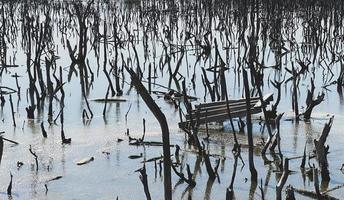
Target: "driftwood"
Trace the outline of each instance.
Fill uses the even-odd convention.
[[[114,102],[126,102],[127,100],[123,98],[99,98],[95,99],[91,99],[91,101],[93,101],[101,103],[109,102],[107,103]]]
[[[46,181],[46,183],[57,180],[61,179],[63,176],[57,176],[52,178],[51,178]]]
[[[78,165],[82,165],[87,164],[93,161],[94,161],[94,157],[88,157],[90,158],[85,158],[81,160],[76,163]]]
[[[143,157],[143,154],[141,153],[138,155],[131,155],[127,157],[130,159],[138,159]]]
[[[325,124],[324,128],[320,137],[318,140],[314,139],[314,140],[316,155],[320,168],[322,180],[323,181],[327,182],[330,181],[330,177],[328,168],[327,153],[328,155],[329,146],[325,146],[326,140],[328,136],[333,123],[334,116],[332,116],[329,121],[329,122]]]
[[[159,160],[163,160],[163,156],[159,156],[157,157],[152,158],[142,161],[141,163],[155,162],[155,161]]]

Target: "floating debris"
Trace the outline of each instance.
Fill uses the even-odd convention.
[[[81,160],[76,163],[78,165],[82,165],[87,164],[93,161],[94,161],[94,157],[88,157],[90,158],[85,158]]]

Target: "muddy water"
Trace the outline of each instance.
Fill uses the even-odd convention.
[[[43,109],[34,120],[27,120],[25,109],[30,103],[26,95],[28,80],[25,51],[20,44],[23,39],[21,35],[21,10],[25,5],[19,2],[14,9],[14,21],[18,26],[16,43],[8,44],[8,61],[15,58],[15,62],[19,67],[9,69],[2,74],[1,85],[16,88],[15,81],[11,75],[18,72],[21,91],[20,100],[16,94],[12,94],[15,110],[16,128],[12,124],[9,97],[5,96],[6,104],[0,111],[0,122],[4,137],[17,141],[20,145],[12,145],[5,142],[4,152],[0,168],[0,199],[7,199],[6,191],[10,178],[10,171],[13,175],[13,199],[116,199],[144,199],[143,188],[136,170],[142,166],[142,160],[162,155],[162,147],[141,147],[129,146],[125,133],[128,128],[132,137],[141,137],[143,130],[142,119],[146,118],[146,141],[162,141],[159,125],[135,90],[130,88],[130,79],[127,73],[122,83],[125,102],[108,103],[106,117],[102,116],[104,104],[90,101],[91,108],[95,116],[92,120],[82,120],[82,110],[87,107],[81,94],[79,77],[74,76],[64,87],[66,93],[64,114],[65,120],[64,126],[66,137],[73,139],[71,145],[62,145],[60,137],[61,123],[50,126],[47,122],[48,99]],[[186,31],[193,33],[197,39],[205,43],[203,36],[209,30],[211,34],[210,41],[216,38],[220,48],[220,54],[230,69],[225,73],[230,98],[241,98],[243,94],[241,74],[236,74],[239,67],[237,59],[245,57],[242,43],[238,40],[244,21],[250,19],[250,12],[244,12],[241,4],[232,3],[212,5],[214,15],[209,16],[207,5],[193,2],[195,10],[188,12],[181,4],[171,5],[149,2],[145,3],[129,2],[118,5],[118,12],[129,17],[129,30],[137,40],[135,44],[145,81],[147,80],[149,63],[155,63],[156,67],[161,59],[165,59],[163,44],[157,39],[163,39],[168,45],[166,28],[170,29],[172,37],[170,44],[184,45]],[[331,151],[328,157],[331,180],[328,186],[322,185],[323,192],[344,183],[344,174],[339,170],[343,162],[343,128],[344,111],[343,97],[338,94],[334,85],[325,90],[325,101],[314,109],[313,117],[310,122],[294,121],[291,106],[291,82],[282,85],[282,97],[277,111],[286,113],[281,123],[282,151],[285,157],[301,156],[306,143],[308,153],[313,151],[313,139],[318,137],[330,116],[335,115],[334,123],[327,141]],[[196,187],[190,190],[185,183],[178,184],[179,178],[173,174],[172,179],[174,199],[224,199],[226,190],[229,185],[233,168],[233,156],[231,152],[233,143],[231,129],[228,122],[224,122],[224,131],[211,131],[210,143],[206,145],[210,153],[222,158],[219,169],[220,180],[213,182],[209,181],[205,166],[191,147],[185,143],[185,134],[178,128],[179,114],[172,104],[159,96],[152,95],[167,117],[171,135],[171,143],[179,145],[182,149],[180,157],[184,168],[188,163],[195,177]],[[281,22],[281,31],[284,39],[289,38],[290,29],[294,29],[294,44],[309,46],[313,44],[306,36],[310,22],[307,13],[313,11],[316,19],[322,12],[339,12],[334,6],[323,5],[318,7],[306,4],[289,10],[285,8],[285,16]],[[214,65],[215,48],[213,43],[210,57],[206,60],[202,59],[196,65],[197,57],[201,50],[188,41],[185,47],[187,51],[179,71],[185,77],[190,95],[200,98],[194,104],[210,100],[209,94],[205,95],[201,77],[201,67],[207,68]],[[77,44],[77,25],[72,22],[63,38],[58,25],[59,20],[67,19],[68,15],[63,8],[52,7],[51,14],[56,55],[60,57],[56,64],[64,69],[63,74],[66,81],[71,60],[64,45],[67,37],[73,45]],[[275,199],[275,187],[281,175],[274,164],[265,165],[259,153],[262,123],[256,115],[254,122],[255,143],[257,147],[255,153],[255,163],[259,177],[263,182],[263,188],[266,199]],[[305,106],[306,94],[311,77],[315,76],[316,94],[321,91],[321,87],[338,78],[340,67],[339,61],[331,65],[334,75],[333,80],[324,78],[330,73],[322,68],[323,61],[310,64],[310,73],[302,77],[299,87],[299,106]],[[282,80],[284,76],[291,77],[283,68],[291,68],[291,63],[308,58],[312,61],[314,54],[293,49],[291,43],[286,42],[285,48],[292,50],[282,60],[281,71],[267,68],[264,73],[264,93],[272,92],[277,96],[277,91],[269,84],[269,80]],[[242,148],[242,156],[246,165],[239,163],[234,188],[236,199],[260,199],[260,191],[257,185],[250,183],[247,148]],[[308,177],[304,178],[299,168],[301,159],[290,160],[291,173],[285,185],[291,184],[296,188],[314,191],[313,183]],[[163,199],[163,179],[158,165],[156,171],[153,162],[146,165],[152,199]],[[101,43],[100,54],[100,70],[90,90],[89,99],[104,98],[108,83],[102,70],[103,52]],[[275,52],[269,44],[264,48],[263,37],[260,33],[258,48],[261,53],[259,58],[268,66],[276,64]],[[106,17],[110,33],[114,15],[123,20],[109,6],[102,4],[98,13],[102,22]],[[325,23],[327,14],[322,21],[323,27],[330,26],[328,30],[322,30],[329,36],[329,45],[338,44],[337,52],[341,51],[342,40],[333,34],[334,26]],[[162,70],[157,70],[155,82],[165,86],[169,86],[169,72],[167,66]],[[126,59],[132,57],[132,66],[137,66],[131,44],[125,44],[121,51]],[[92,49],[86,54],[95,75],[99,65]],[[40,13],[40,20],[45,20],[42,14],[47,7],[30,5],[29,9],[32,17],[38,17],[33,13]],[[142,37],[153,24],[148,19],[156,19],[156,29],[162,38],[156,38],[152,31],[148,32],[146,40]],[[39,168],[36,172],[34,157],[29,152],[29,144],[38,155]],[[94,161],[82,166],[75,165],[80,159],[94,157]],[[338,189],[328,194],[341,199],[344,195],[344,189]],[[60,104],[56,99],[53,103],[55,119],[60,109]],[[42,138],[40,125],[43,121],[49,138]],[[180,53],[171,58],[172,70],[176,66]],[[276,23],[266,23],[273,37]],[[114,47],[109,45],[108,58],[114,58]],[[46,181],[61,175],[61,179],[47,183],[48,191],[44,187]],[[145,62],[145,40],[148,45],[149,59]],[[228,6],[229,17],[220,10],[221,6]],[[240,134],[239,139],[242,144],[247,143],[245,134]],[[261,5],[261,16],[267,15],[266,5]],[[152,90],[167,92],[165,88],[155,85]],[[228,21],[223,24],[224,30],[218,28],[222,19],[227,17]],[[230,32],[230,43],[224,39],[226,29]],[[140,155],[144,157],[135,160],[129,159],[129,155]],[[120,33],[124,41],[128,37],[123,27]],[[196,86],[192,88],[191,77],[195,72]],[[243,31],[246,38],[250,33],[252,27]],[[17,161],[25,163],[19,170],[16,165]],[[276,12],[269,17],[282,17]],[[204,131],[200,131],[200,138],[205,137]],[[211,81],[214,75],[209,72],[208,77]],[[172,81],[171,88],[179,89]],[[169,47],[169,51],[174,52],[176,48]],[[330,63],[332,58],[328,57],[325,62]],[[305,197],[297,195],[297,199],[305,199]],[[9,8],[11,4],[5,3],[5,8]],[[214,166],[216,157],[211,157]],[[193,20],[204,20],[201,24]],[[5,16],[11,16],[8,9]],[[162,11],[154,10],[154,5]],[[103,23],[99,27],[102,34]],[[119,137],[124,142],[116,142]],[[153,16],[154,11],[160,16]],[[316,164],[316,159],[309,162]],[[91,39],[93,33],[88,33]],[[125,116],[128,111],[127,121]]]

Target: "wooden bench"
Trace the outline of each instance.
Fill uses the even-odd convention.
[[[221,122],[229,119],[227,108],[226,101],[217,101],[219,102],[204,103],[194,106],[197,108],[191,111],[192,116],[194,123],[198,119],[200,124],[204,124],[207,122]],[[242,117],[246,116],[246,99],[239,99],[237,100],[229,100],[228,102],[230,111],[232,118]],[[261,112],[261,103],[258,97],[252,97],[250,100],[250,104],[251,114],[256,114]],[[178,126],[182,129],[189,129],[190,124],[191,122],[190,118],[190,114],[185,114],[186,121],[180,122]],[[267,104],[273,100],[273,94],[271,93],[263,96],[263,101]]]

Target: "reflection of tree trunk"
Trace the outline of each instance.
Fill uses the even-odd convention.
[[[204,200],[207,200],[212,199],[210,197],[213,184],[214,184],[214,180],[211,180],[209,177],[207,183],[204,196]]]
[[[266,193],[268,188],[269,182],[271,177],[272,169],[271,165],[269,163],[269,168],[266,175],[264,183],[264,193]]]
[[[247,199],[252,200],[256,199],[254,198],[256,189],[257,189],[257,182],[251,181],[251,183],[249,193],[249,198]]]
[[[194,167],[193,179],[194,181],[196,177],[200,171],[201,168],[202,156],[198,155],[196,159]]]
[[[139,170],[139,171],[141,175],[140,174],[140,179],[144,187],[144,190],[146,197],[147,200],[151,200],[151,197],[148,186],[148,181],[146,171],[146,169],[144,165],[143,168]]]
[[[293,96],[292,101],[293,109],[295,113],[295,120],[298,120],[299,118],[298,102],[297,89],[297,73],[293,65],[292,67],[293,83]]]
[[[234,159],[233,170],[230,186],[229,187],[230,191],[233,191],[233,187],[235,179],[237,167],[238,157],[240,155],[234,155]]]
[[[277,200],[281,200],[282,198],[282,190],[287,180],[289,173],[289,159],[287,158],[285,158],[284,169],[281,177],[276,187],[276,198]]]
[[[0,138],[0,165],[1,163],[3,151],[3,139],[1,135]]]
[[[246,70],[243,69],[243,75],[245,90],[246,104],[246,108],[247,116],[246,114],[247,120],[247,133],[248,137],[249,153],[249,167],[251,174],[251,181],[253,182],[257,182],[257,172],[254,165],[253,145],[252,126],[250,104],[250,97],[249,86],[248,81],[247,74]]]

